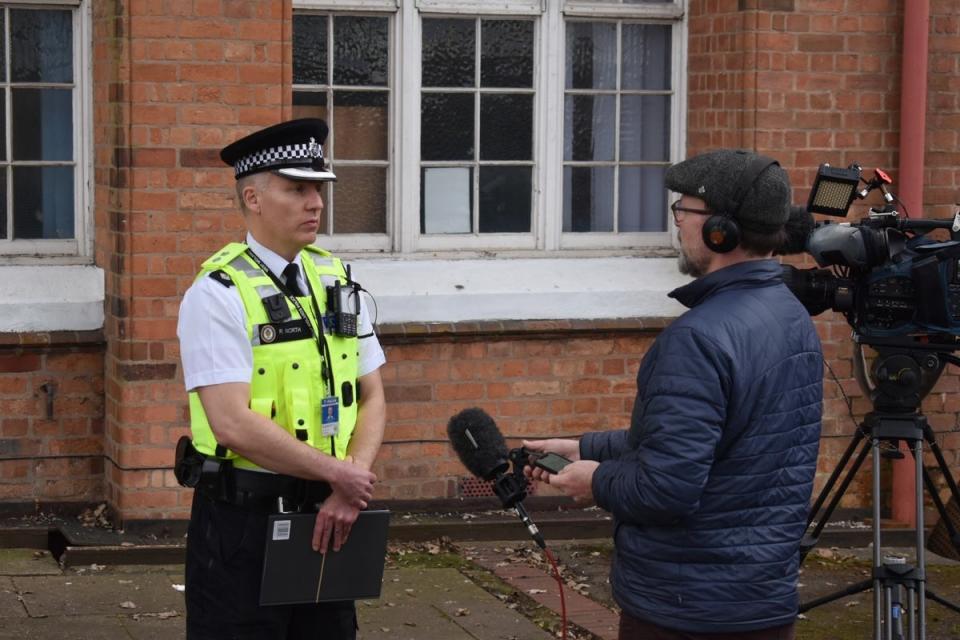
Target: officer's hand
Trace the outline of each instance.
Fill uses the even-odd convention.
[[[323,503],[316,517],[312,540],[313,550],[325,553],[332,542],[333,552],[337,552],[346,541],[351,529],[359,514],[359,509],[352,507],[339,491],[335,490]]]
[[[351,506],[357,509],[365,509],[373,493],[373,485],[376,480],[376,475],[349,460],[338,462],[336,476],[329,481],[336,493],[340,493],[342,498]]]

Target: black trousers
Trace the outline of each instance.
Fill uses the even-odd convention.
[[[268,511],[251,509],[213,500],[198,491],[194,496],[190,522],[188,528],[186,569],[186,620],[188,640],[248,640],[268,638],[282,640],[355,640],[357,628],[355,608],[353,601],[317,604],[259,607],[259,592],[264,556]]]

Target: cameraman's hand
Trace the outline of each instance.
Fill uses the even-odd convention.
[[[329,481],[335,494],[339,494],[341,499],[355,509],[365,509],[373,494],[373,485],[377,478],[373,473],[354,463],[352,457],[348,456],[344,461],[338,461],[336,476]]]
[[[531,451],[542,453],[552,452],[563,456],[572,461],[576,461],[580,460],[580,455],[579,442],[571,439],[546,439],[544,440],[529,441],[525,440],[522,443],[524,447]],[[524,468],[524,475],[529,478],[551,484],[551,474],[545,470],[527,465]]]
[[[312,540],[313,550],[325,554],[331,544],[334,552],[337,552],[346,541],[353,525],[357,518],[360,510],[351,505],[347,499],[335,489],[332,494],[323,502],[316,517]]]

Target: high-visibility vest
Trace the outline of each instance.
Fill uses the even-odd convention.
[[[213,275],[226,286],[235,286],[240,294],[246,314],[246,329],[253,353],[253,370],[250,385],[250,408],[281,426],[294,437],[338,459],[344,459],[356,423],[358,399],[358,338],[323,334],[323,321],[317,319],[309,296],[298,298],[311,330],[307,330],[296,308],[281,292],[272,279],[247,253],[247,244],[230,243],[202,264],[198,278]],[[338,280],[343,284],[348,280],[342,262],[327,252],[309,245],[301,254],[304,275],[316,297],[321,315],[326,314],[327,304],[326,288]],[[236,468],[259,469],[257,465],[218,444],[196,390],[189,393],[193,445],[202,453],[231,460]],[[336,436],[322,436],[323,398],[336,395],[339,406],[339,424]],[[330,389],[322,372],[323,362],[316,338],[318,334],[327,342],[335,389]],[[281,299],[287,306],[289,317],[285,322],[271,322],[267,299],[274,304]]]

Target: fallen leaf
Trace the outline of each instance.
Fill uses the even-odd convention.
[[[118,605],[122,608],[129,609],[133,609],[138,608],[136,604],[130,601],[125,601],[123,602]]]

